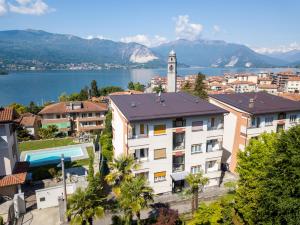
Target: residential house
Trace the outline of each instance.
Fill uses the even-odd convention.
[[[284,129],[285,130],[300,123],[300,102],[297,102],[263,92],[259,92],[255,93],[243,93],[227,94],[213,95],[209,96],[209,102],[230,112],[224,116],[224,136],[223,140],[224,156],[224,162],[226,160],[230,165],[230,169],[233,173],[237,165],[237,155],[240,150],[244,150],[251,138],[255,138],[265,132],[277,132]]]
[[[19,122],[19,124],[29,132],[29,134],[33,136],[33,137],[37,137],[38,135],[38,130],[41,126],[41,120],[40,116],[32,114],[33,113],[25,113],[21,115],[18,122]]]
[[[287,82],[290,78],[294,77],[298,77],[299,76],[292,71],[283,71],[285,72],[280,72],[276,74],[273,75],[272,80],[273,78],[273,83],[277,85],[280,90],[284,90]]]
[[[108,110],[107,104],[103,103],[97,103],[89,101],[77,101],[75,102],[61,102],[52,104],[46,107],[39,112],[39,115],[42,117],[41,122],[43,128],[48,127],[50,125],[56,125],[60,131],[65,133],[70,134],[74,132],[82,132],[101,131],[104,127],[105,115]]]
[[[277,85],[273,84],[258,84],[257,87],[257,92],[264,91],[270,94],[275,94],[279,93],[277,91]]]
[[[286,81],[284,88],[285,92],[294,93],[299,93],[300,91],[300,76],[296,76],[294,77],[289,77]]]
[[[11,108],[0,108],[0,195],[12,197],[16,193],[17,189],[22,190],[20,185],[24,183],[26,178],[28,166],[27,162],[19,162],[19,156],[17,139],[16,128],[16,120],[18,116],[16,112]]]
[[[242,81],[236,80],[238,81],[235,81],[231,83],[230,84],[236,93],[252,92],[256,91],[256,83],[255,83],[248,81]]]
[[[202,171],[210,180],[209,185],[218,185],[221,174],[220,168],[222,155],[223,120],[223,116],[227,111],[186,93],[178,92],[171,93],[130,95],[110,96],[111,100],[113,136],[113,142],[114,156],[117,157],[122,154],[133,155],[137,161],[141,163],[141,167],[133,172],[137,175],[141,175],[145,176],[156,194],[174,191],[179,191],[186,185],[185,178],[189,173],[195,173]]]

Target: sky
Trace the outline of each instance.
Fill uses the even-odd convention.
[[[19,0],[0,0],[0,30],[25,29],[38,29],[56,33],[71,34],[86,38],[103,38],[118,41],[129,42],[133,41],[153,47],[166,42],[182,38],[191,40],[200,39],[224,40],[228,42],[244,44],[259,52],[286,51],[294,49],[300,49],[300,12],[300,0],[294,0],[20,0]]]

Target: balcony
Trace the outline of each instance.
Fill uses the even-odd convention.
[[[185,149],[185,133],[183,132],[181,133],[173,133],[173,151],[176,151]]]
[[[136,139],[147,138],[150,136],[147,134],[137,134],[139,135],[134,135],[128,136],[128,139]]]
[[[173,173],[180,172],[184,171],[185,167],[185,165],[184,164],[174,165],[173,163],[173,167],[172,171]]]

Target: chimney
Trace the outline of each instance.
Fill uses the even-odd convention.
[[[254,106],[254,102],[255,102],[254,98],[250,98],[249,101],[249,108],[253,108]]]

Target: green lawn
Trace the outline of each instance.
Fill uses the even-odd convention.
[[[19,150],[20,152],[24,151],[33,150],[37,150],[41,149],[57,147],[76,144],[78,143],[75,143],[73,138],[58,138],[56,139],[42,140],[38,140],[23,142],[19,143]]]

